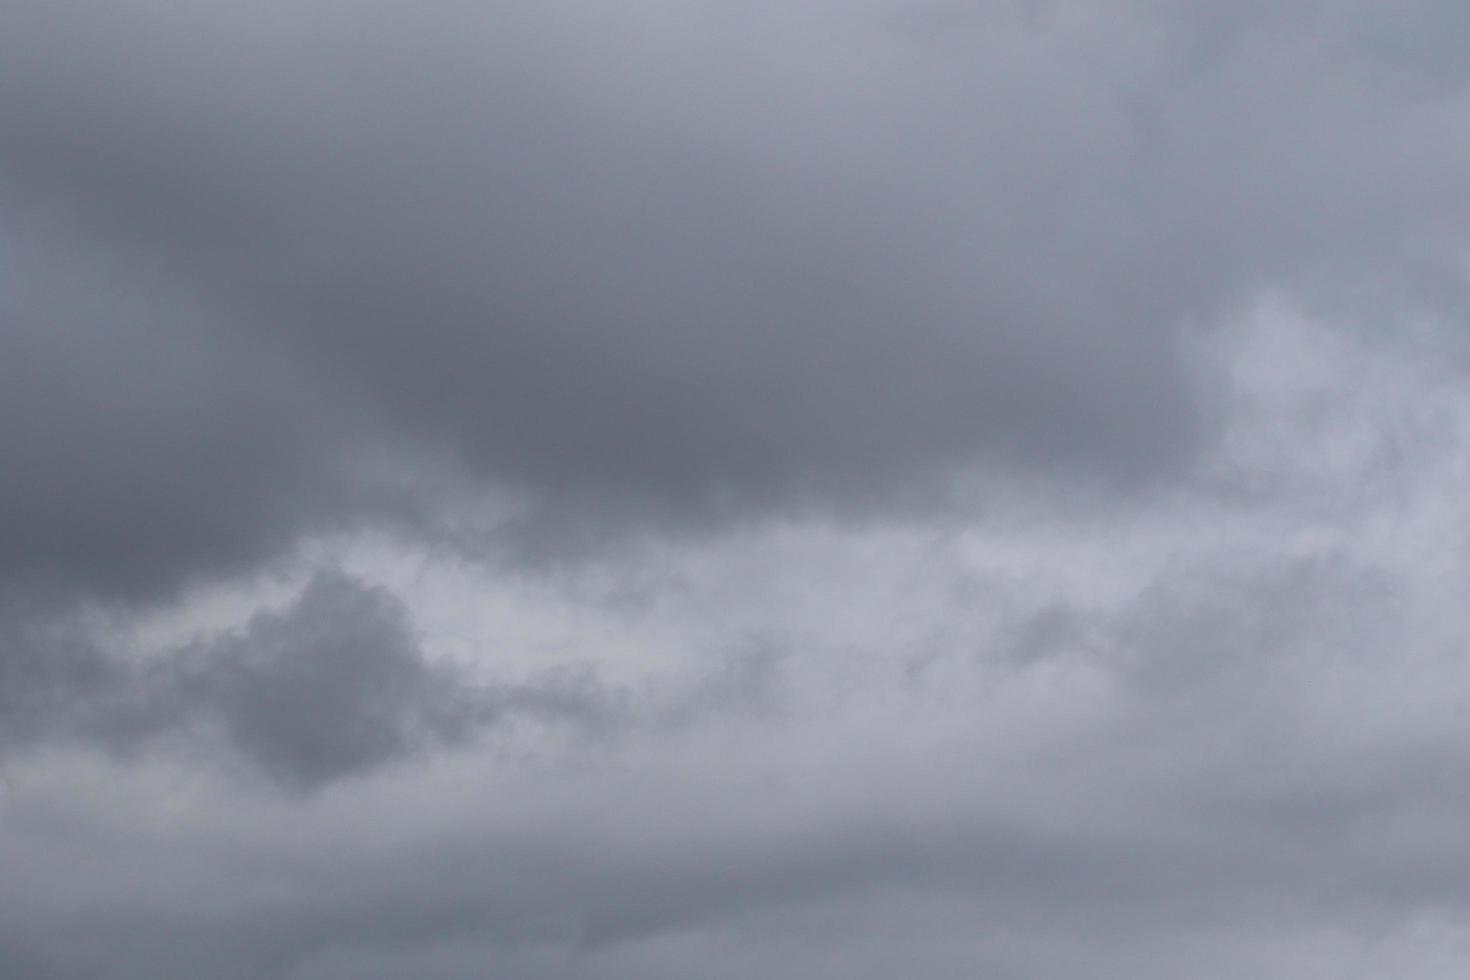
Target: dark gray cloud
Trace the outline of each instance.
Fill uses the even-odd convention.
[[[58,743],[82,743],[129,757],[162,748],[189,758],[241,760],[287,790],[310,790],[439,748],[470,742],[491,725],[527,716],[587,728],[608,727],[619,713],[615,698],[590,675],[567,669],[541,672],[532,682],[512,686],[479,680],[452,665],[433,662],[422,653],[399,599],[337,572],[321,572],[283,611],[259,613],[239,630],[136,662],[112,650],[79,620],[29,608],[15,608],[3,621],[4,658],[0,658],[0,732],[10,753]]]
[[[334,512],[330,503],[351,497],[332,464],[333,447],[322,439],[325,417],[312,415],[313,401],[272,374],[280,365],[229,349],[217,349],[176,327],[160,327],[145,306],[146,323],[126,322],[141,314],[115,289],[79,301],[63,294],[90,284],[62,281],[54,286],[61,302],[36,309],[7,310],[0,334],[0,436],[7,474],[0,488],[0,572],[9,586],[24,584],[52,593],[79,589],[136,598],[177,591],[192,573],[233,572],[274,555],[311,519],[332,527],[348,516]]]
[[[381,3],[137,11],[6,3],[0,198],[23,245],[47,230],[66,243],[42,270],[68,292],[97,267],[110,268],[152,320],[119,340],[117,292],[87,311],[14,286],[6,328],[9,419],[27,419],[0,449],[23,462],[6,513],[6,564],[17,575],[53,572],[114,589],[164,582],[190,568],[231,567],[376,500],[361,453],[447,459],[557,515],[531,531],[626,522],[694,523],[778,507],[891,504],[973,462],[1018,462],[1067,477],[1139,478],[1191,458],[1213,414],[1190,334],[1267,288],[1391,293],[1410,305],[1445,299],[1464,229],[1465,110],[1458,86],[1417,82],[1454,76],[1431,42],[1449,7],[1423,3],[1392,23],[1350,4],[1207,12],[1193,4],[1029,4],[802,6],[650,4],[615,15],[594,5],[449,5],[426,13]],[[70,322],[76,346],[25,338]]]
[[[426,662],[406,622],[403,610],[390,596],[339,577],[313,579],[294,606],[280,614],[261,614],[242,632],[144,673],[145,710],[163,709],[165,724],[218,729],[225,739],[270,775],[286,783],[311,786],[371,769],[429,746],[463,742],[500,713],[495,696],[467,679]]]

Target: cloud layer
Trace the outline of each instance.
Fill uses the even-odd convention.
[[[941,502],[956,469],[1004,462],[1074,479],[1139,480],[1186,463],[1216,428],[1193,339],[1267,288],[1304,289],[1325,301],[1459,308],[1465,104],[1451,55],[1431,48],[1440,7],[1416,4],[1409,27],[1340,5],[1214,15],[1188,4],[754,5],[636,3],[614,13],[594,4],[449,6],[427,14],[389,4],[228,7],[202,2],[168,10],[7,3],[3,166],[13,268],[6,314],[7,418],[47,420],[48,440],[16,421],[3,446],[22,478],[5,507],[10,575],[67,577],[114,590],[174,585],[187,575],[256,560],[313,527],[384,509],[383,455],[422,474],[430,459],[524,499],[553,526],[694,525],[775,509]]]
[[[1459,5],[1166,0],[450,3],[58,4],[0,2],[0,978],[801,977],[1458,977],[1466,948],[1465,561],[1465,239],[1470,230],[1470,66]]]

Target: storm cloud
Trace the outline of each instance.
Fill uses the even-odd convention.
[[[450,5],[423,12],[380,3],[116,9],[100,5],[7,4],[0,121],[11,254],[6,319],[7,419],[45,419],[51,440],[8,431],[4,448],[20,481],[4,510],[11,576],[63,575],[115,590],[174,585],[191,570],[233,569],[285,547],[296,534],[405,504],[382,470],[444,466],[555,519],[532,522],[551,541],[558,526],[701,525],[759,512],[943,505],[957,470],[1000,463],[1074,480],[1134,483],[1186,467],[1219,427],[1197,336],[1268,289],[1297,289],[1322,300],[1460,309],[1457,263],[1464,226],[1464,101],[1448,53],[1408,57],[1431,42],[1440,7],[1414,4],[1408,26],[1306,5],[1214,16],[1186,4],[809,4],[790,6],[671,3]]]
[[[0,977],[1015,977],[1457,977],[1467,946],[1464,595],[1470,201],[1470,18],[1451,2],[1120,0],[660,0],[399,4],[381,0],[163,4],[0,0]]]

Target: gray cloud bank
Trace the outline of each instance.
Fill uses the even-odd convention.
[[[1470,19],[1451,2],[1123,0],[467,3],[0,3],[0,978],[718,978],[1459,977],[1470,949],[1464,582],[1467,577],[1466,233],[1470,231]],[[259,600],[260,579],[287,571],[305,584],[278,604]]]
[[[956,468],[1006,461],[1069,479],[1144,480],[1194,457],[1217,414],[1193,347],[1196,332],[1270,287],[1409,307],[1459,307],[1456,268],[1465,226],[1463,65],[1440,39],[1455,24],[1452,5],[1413,2],[1395,19],[1346,3],[1214,9],[1192,4],[835,4],[441,5],[427,12],[384,3],[123,8],[7,2],[3,8],[0,186],[8,237],[2,452],[13,464],[3,509],[6,576],[141,594],[276,553],[297,535],[394,508],[374,460],[420,467],[435,458],[579,526],[694,524],[787,507],[880,506],[939,498]]]

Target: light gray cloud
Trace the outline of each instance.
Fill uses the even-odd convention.
[[[77,714],[89,711],[93,699],[110,689],[114,676],[112,664],[100,653],[86,632],[55,620],[44,611],[31,608],[26,604],[11,600],[0,614],[0,735],[0,745],[10,745],[35,738],[75,721]]]

